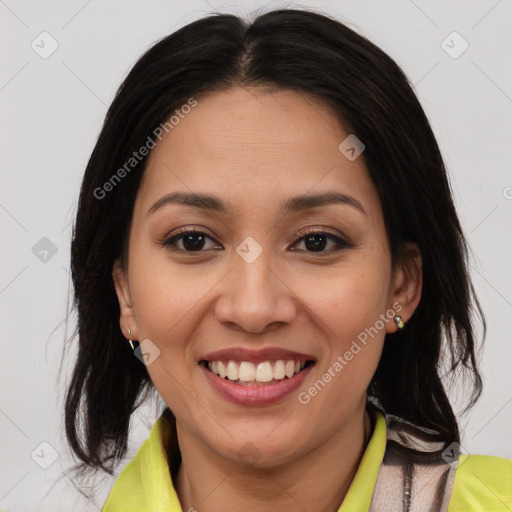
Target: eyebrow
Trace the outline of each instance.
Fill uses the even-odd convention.
[[[326,192],[313,195],[309,194],[304,194],[290,198],[281,204],[281,210],[286,214],[312,209],[331,204],[342,204],[351,206],[358,210],[365,215],[367,214],[361,203],[353,197],[346,194],[335,192]],[[151,206],[146,215],[148,216],[168,204],[177,204],[194,207],[203,210],[216,212],[226,214],[233,214],[232,209],[225,204],[221,199],[215,196],[199,193],[191,193],[175,192],[164,196]]]

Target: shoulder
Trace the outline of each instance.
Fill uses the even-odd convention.
[[[512,460],[496,456],[474,455],[461,455],[455,474],[451,498],[449,503],[448,512],[471,511],[480,512],[507,511],[512,509]]]
[[[165,448],[169,431],[166,414],[164,412],[155,423],[151,429],[149,437],[145,440],[131,461],[126,465],[117,478],[102,509],[102,512],[120,512],[158,510],[179,511],[180,507],[170,474]]]
[[[142,445],[137,453],[122,470],[115,481],[102,508],[102,512],[127,512],[126,505],[130,503],[131,510],[139,510],[141,506],[145,504],[144,487],[141,472],[141,466],[147,458],[147,452],[149,448],[149,438]]]

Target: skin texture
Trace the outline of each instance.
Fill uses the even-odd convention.
[[[327,106],[303,92],[238,88],[199,96],[197,106],[174,127],[152,151],[135,203],[126,268],[116,262],[113,274],[120,307],[120,327],[127,338],[153,341],[161,353],[147,368],[156,389],[177,418],[178,437],[183,460],[175,485],[184,511],[192,507],[202,512],[233,510],[295,510],[337,511],[355,474],[371,432],[369,418],[365,411],[366,391],[380,359],[385,334],[398,330],[392,318],[306,406],[297,400],[298,392],[305,391],[343,355],[361,332],[370,327],[398,301],[403,322],[407,322],[420,301],[422,277],[421,256],[415,243],[406,246],[410,269],[399,265],[393,273],[380,200],[361,157],[351,162],[337,148],[349,134]],[[209,351],[240,346],[252,348],[276,346],[314,355],[317,362],[301,388],[278,403],[266,406],[241,407],[226,401],[207,382],[198,362]],[[366,215],[350,205],[332,204],[311,210],[282,215],[280,203],[294,195],[334,191],[353,196],[363,205]],[[167,205],[150,215],[145,214],[160,197],[175,191],[215,194],[233,209],[230,215],[199,210],[189,206]],[[176,252],[160,243],[185,226],[208,234],[200,255],[185,251],[183,238],[176,242]],[[305,229],[322,228],[351,244],[335,252],[336,243],[328,240],[322,254],[305,245]],[[254,238],[263,249],[260,257],[248,264],[235,250],[248,235]],[[237,453],[249,442],[258,450],[258,460],[250,466]]]

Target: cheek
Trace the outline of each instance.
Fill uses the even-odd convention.
[[[353,262],[339,266],[321,279],[303,282],[303,292],[314,314],[325,328],[326,335],[337,350],[341,350],[362,332],[376,324],[381,314],[385,312],[387,308],[389,276],[381,262],[365,260],[364,255],[360,258],[353,258]],[[382,328],[379,322],[378,327]]]
[[[146,368],[158,390],[159,383],[167,381],[165,387],[169,386],[173,380],[167,372],[177,377],[185,371],[186,342],[189,338],[194,308],[204,293],[199,282],[188,283],[185,275],[178,272],[176,268],[157,251],[145,251],[141,248],[136,248],[130,256],[130,286],[139,337],[139,341],[148,339],[158,347],[159,357]]]
[[[133,252],[130,256],[130,286],[134,303],[137,320],[137,325],[142,336],[149,337],[153,336],[165,342],[171,336],[176,337],[173,331],[182,329],[188,314],[192,312],[215,282],[215,276],[201,275],[198,266],[181,266],[171,261],[165,248],[151,247],[149,243],[134,248]]]
[[[319,383],[318,399],[315,399],[318,407],[335,407],[342,417],[346,411],[340,407],[340,399],[348,409],[363,395],[378,365],[385,335],[385,324],[381,318],[387,307],[387,294],[389,278],[382,263],[366,261],[361,257],[357,263],[340,267],[325,280],[317,280],[303,291],[309,290],[309,303],[316,318],[316,326],[322,326],[325,346],[325,358],[316,370],[314,382],[319,379],[327,384]]]
[[[189,381],[193,363],[188,341],[197,325],[197,315],[201,314],[202,300],[212,286],[209,279],[204,280],[189,275],[166,258],[164,251],[135,251],[130,261],[130,285],[140,340],[150,339],[159,349],[158,357],[146,367],[151,380],[158,393],[175,414],[186,419],[190,413],[185,404],[191,399],[184,383]]]

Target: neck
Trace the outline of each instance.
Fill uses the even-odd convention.
[[[272,509],[282,512],[295,512],[297,508],[322,512],[336,512],[342,503],[354,477],[371,435],[372,426],[365,402],[339,431],[306,455],[283,465],[268,467],[249,467],[237,461],[228,461],[196,440],[192,434],[177,423],[178,436],[182,459],[174,484],[182,509],[187,511],[196,509],[202,512],[224,512],[226,508],[251,512]]]

